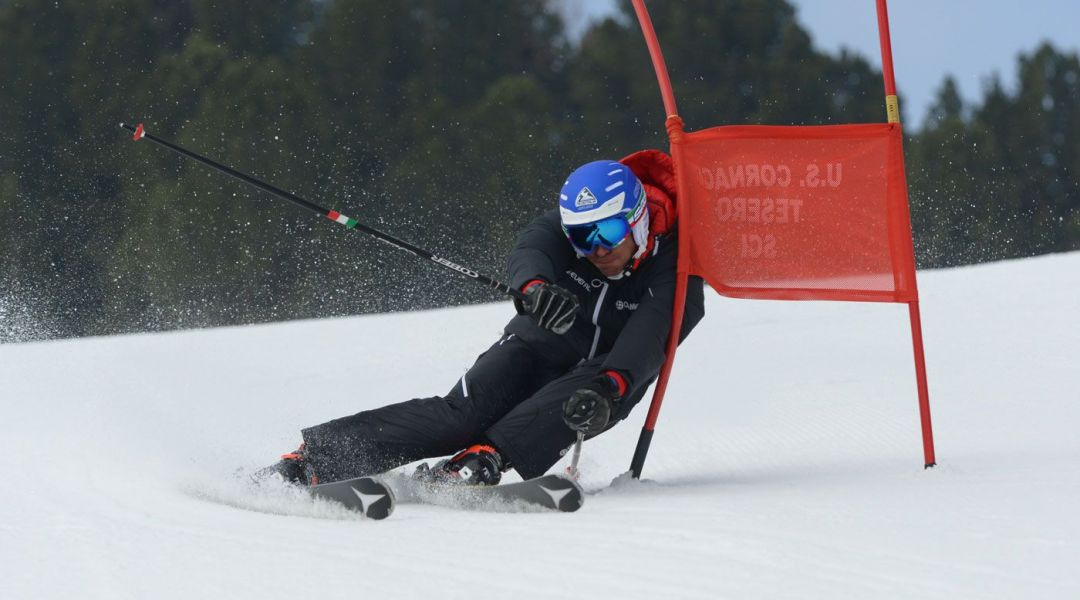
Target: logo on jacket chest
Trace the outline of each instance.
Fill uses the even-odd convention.
[[[584,288],[585,290],[590,291],[592,290],[592,286],[582,277],[578,274],[572,270],[567,270],[566,272],[569,277]]]
[[[590,292],[603,286],[604,282],[598,278],[594,278],[590,281],[588,281],[574,270],[568,268],[565,272],[571,279],[584,288],[585,290]]]
[[[636,311],[640,304],[623,300],[615,300],[615,306],[616,310],[623,310]]]

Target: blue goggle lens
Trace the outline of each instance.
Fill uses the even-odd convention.
[[[571,243],[576,249],[585,254],[590,254],[596,251],[597,247],[601,246],[609,250],[614,249],[625,239],[630,230],[629,224],[623,215],[616,215],[594,223],[566,227],[566,232]]]

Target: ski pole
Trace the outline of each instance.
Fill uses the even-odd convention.
[[[568,475],[575,480],[579,479],[580,473],[578,467],[584,436],[584,431],[578,431],[576,441],[574,446],[571,464],[566,470]]]
[[[395,247],[464,275],[480,283],[519,300],[524,299],[524,294],[508,285],[409,243],[367,226],[334,210],[329,210],[293,194],[271,185],[254,177],[235,170],[203,156],[148,133],[141,123],[134,127],[120,122],[120,127],[134,133],[133,140],[147,139],[159,145],[203,164],[273,195],[320,214],[331,220],[344,225],[348,229],[357,229],[372,236],[381,241]]]

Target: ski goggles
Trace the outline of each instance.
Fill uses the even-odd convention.
[[[630,232],[630,226],[624,214],[618,214],[599,221],[582,225],[564,226],[567,237],[576,250],[586,255],[594,253],[599,246],[608,250],[612,250],[620,244]]]

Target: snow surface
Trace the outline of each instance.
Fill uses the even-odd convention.
[[[907,312],[903,305],[730,300],[709,294],[707,317],[682,348],[642,481],[615,480],[626,470],[646,411],[643,403],[622,426],[585,446],[582,462],[587,501],[578,513],[477,513],[436,506],[400,505],[391,519],[377,522],[282,489],[251,491],[236,479],[296,446],[300,427],[398,400],[445,392],[497,334],[512,310],[509,304],[261,326],[0,346],[0,434],[6,467],[0,481],[0,598],[405,598],[1080,598],[1080,449],[1080,370],[1075,352],[1080,336],[1080,252],[920,274],[922,309],[939,466],[924,471]]]

